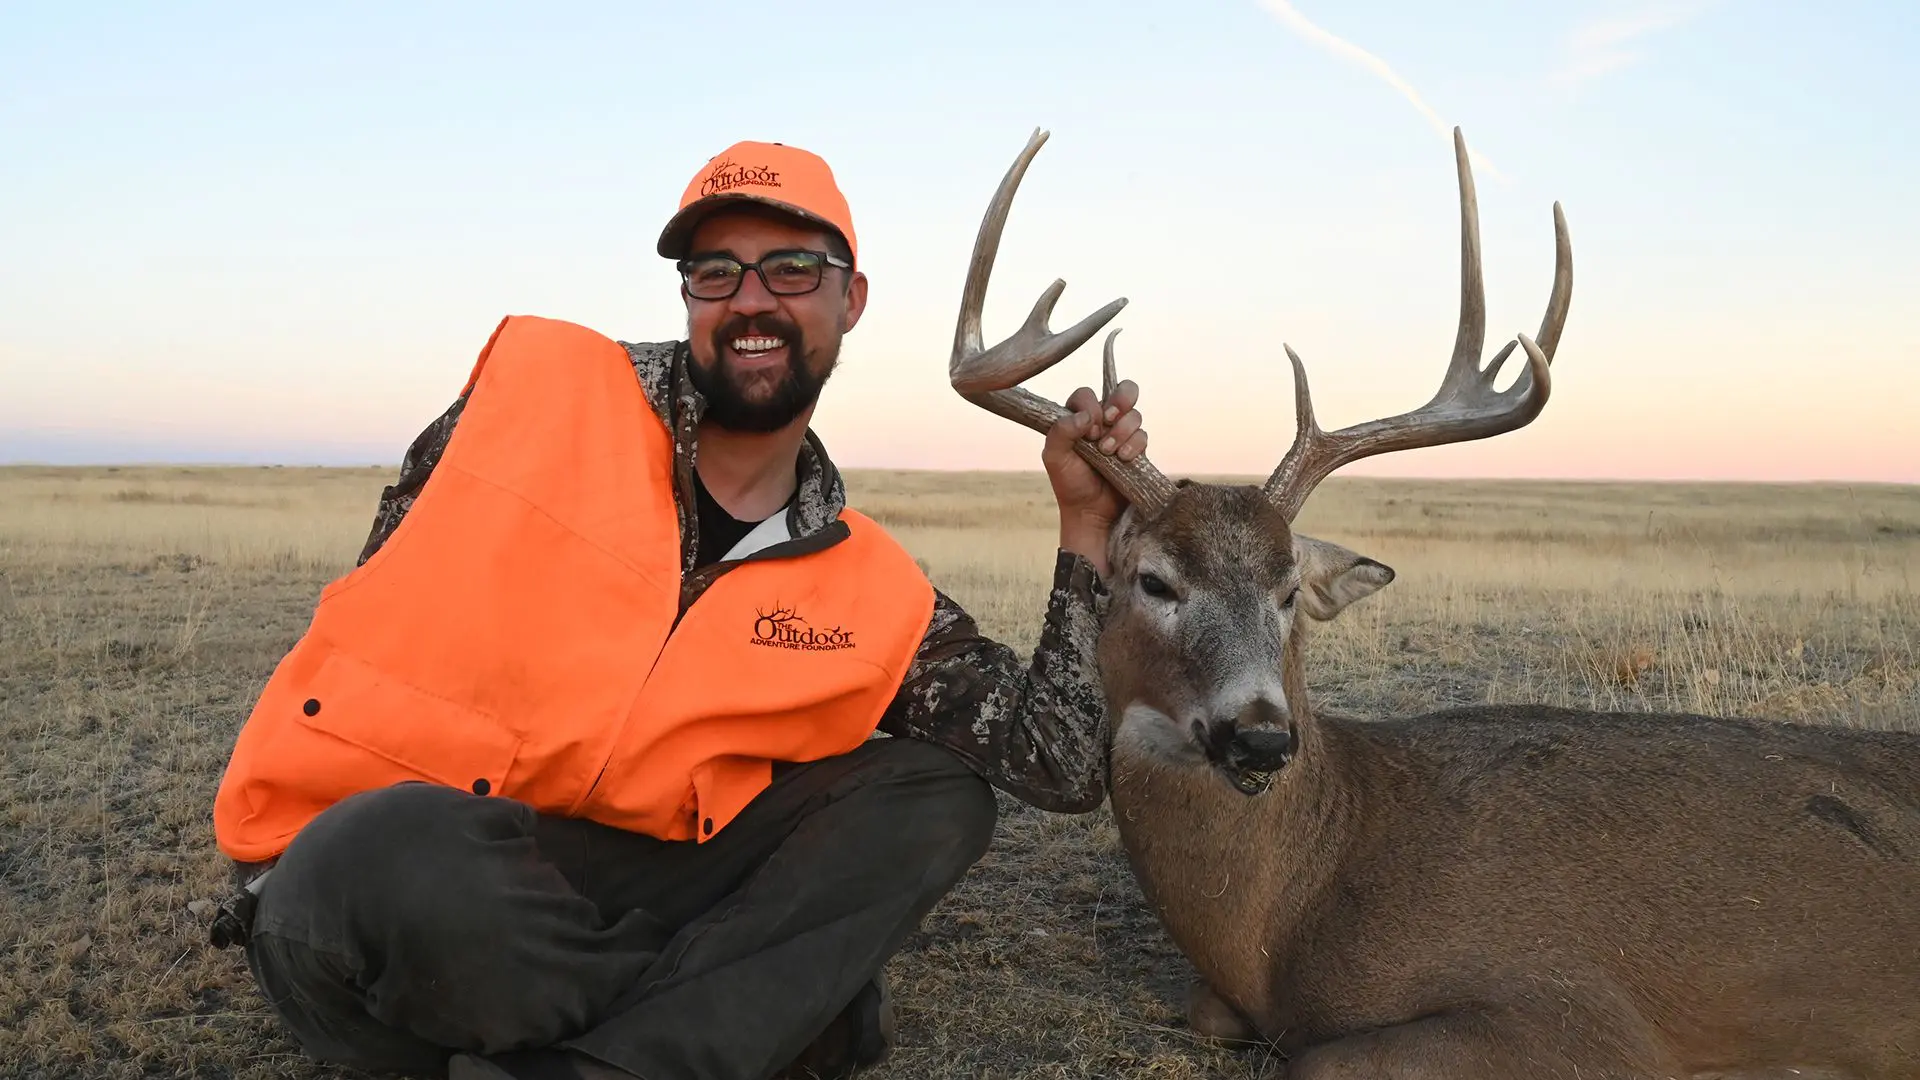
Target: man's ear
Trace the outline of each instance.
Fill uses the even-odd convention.
[[[845,296],[845,305],[843,309],[841,333],[845,333],[852,330],[858,323],[864,311],[868,296],[868,279],[864,273],[856,270],[851,272]]]
[[[1331,620],[1352,603],[1365,598],[1382,589],[1394,579],[1395,573],[1390,567],[1336,544],[1296,533],[1293,537],[1295,559],[1300,575],[1299,606],[1310,616],[1319,621]]]

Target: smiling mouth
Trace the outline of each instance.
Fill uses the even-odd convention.
[[[743,360],[752,361],[766,359],[786,347],[786,342],[783,338],[768,336],[736,337],[730,344],[732,351]]]

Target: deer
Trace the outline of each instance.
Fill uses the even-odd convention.
[[[1081,444],[1075,450],[1120,491],[1127,505],[1112,529],[1096,660],[1108,714],[1109,810],[1140,893],[1191,968],[1186,1022],[1199,1037],[1268,1050],[1293,1080],[1353,1077],[1506,1080],[1825,1076],[1872,1080],[1920,1077],[1920,734],[1736,717],[1482,704],[1399,717],[1352,717],[1314,708],[1303,658],[1309,633],[1395,580],[1390,566],[1291,527],[1315,486],[1342,466],[1373,455],[1494,437],[1540,416],[1571,299],[1571,250],[1563,208],[1553,204],[1557,263],[1538,337],[1519,334],[1482,368],[1485,319],[1476,195],[1462,132],[1452,133],[1461,209],[1461,304],[1455,347],[1438,392],[1422,408],[1327,433],[1316,420],[1303,363],[1291,346],[1296,428],[1292,445],[1263,485],[1170,481],[1144,454],[1124,460]],[[948,381],[964,400],[1041,433],[1066,410],[1019,385],[1084,346],[1126,303],[1124,296],[1056,334],[1049,325],[1065,281],[1054,280],[1017,332],[986,349],[980,322],[986,287],[1015,190],[1048,133],[1037,128],[987,206],[965,280]],[[1494,381],[1517,344],[1527,362],[1504,391]],[[1105,337],[1103,385],[1115,385],[1114,329]]]

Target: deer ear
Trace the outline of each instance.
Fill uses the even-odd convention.
[[[1124,554],[1131,545],[1142,524],[1141,517],[1132,504],[1127,503],[1109,529],[1106,552],[1109,569],[1105,577],[1110,585],[1113,576],[1122,564]]]
[[[1391,568],[1336,544],[1294,533],[1294,553],[1300,576],[1299,602],[1301,609],[1316,620],[1331,620],[1352,603],[1370,596],[1391,582],[1396,574]]]

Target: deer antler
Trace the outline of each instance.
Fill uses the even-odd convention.
[[[1418,410],[1326,433],[1315,422],[1304,365],[1290,347],[1285,348],[1294,369],[1298,431],[1293,445],[1263,487],[1267,496],[1291,522],[1313,489],[1332,472],[1356,460],[1383,453],[1480,439],[1525,427],[1543,410],[1550,391],[1549,366],[1562,332],[1570,304],[1572,261],[1564,213],[1557,200],[1553,207],[1556,238],[1555,274],[1549,302],[1536,342],[1522,333],[1506,345],[1483,371],[1479,366],[1485,331],[1485,307],[1475,192],[1464,138],[1456,126],[1454,136],[1461,207],[1462,273],[1460,320],[1453,356],[1436,396]],[[1527,352],[1528,367],[1507,391],[1495,391],[1492,383],[1517,343]]]
[[[965,284],[949,371],[951,384],[961,396],[992,413],[1044,434],[1067,410],[1018,385],[1076,351],[1125,306],[1126,299],[1116,299],[1066,330],[1054,334],[1048,330],[1049,319],[1066,283],[1058,278],[1041,295],[1022,328],[989,350],[983,347],[981,317],[987,284],[1014,194],[1031,160],[1049,135],[1038,127],[1004,177],[989,206],[978,233]],[[1144,455],[1128,461],[1103,453],[1085,440],[1075,442],[1075,450],[1131,503],[1150,516],[1165,505],[1174,487]],[[1104,353],[1103,392],[1110,392],[1114,376],[1112,342],[1117,329],[1108,335]]]

